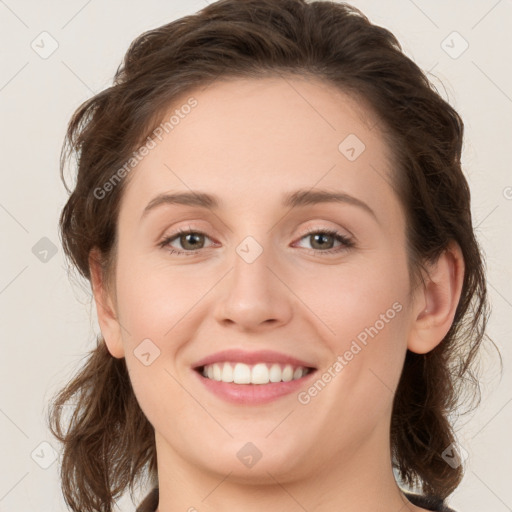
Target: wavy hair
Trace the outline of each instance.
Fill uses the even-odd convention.
[[[129,177],[123,179],[100,201],[95,192],[114,176],[158,125],[171,104],[188,92],[221,79],[292,75],[324,80],[367,105],[376,116],[395,163],[394,187],[406,213],[409,272],[415,285],[420,282],[425,263],[435,261],[453,240],[462,250],[465,266],[462,290],[452,326],[441,343],[426,355],[408,352],[393,403],[390,437],[395,472],[405,485],[419,487],[424,494],[444,499],[460,484],[464,466],[452,468],[441,455],[456,439],[450,416],[473,396],[479,402],[479,385],[473,363],[484,335],[489,313],[483,255],[475,236],[470,209],[470,191],[461,167],[463,123],[456,111],[440,95],[425,73],[404,54],[396,37],[386,29],[371,23],[361,11],[345,3],[297,0],[220,0],[195,13],[143,33],[132,42],[111,86],[83,103],[70,119],[61,155],[61,177],[70,195],[62,211],[59,226],[65,255],[83,277],[90,281],[89,255],[97,248],[107,285],[115,274],[117,222],[121,197]],[[54,397],[47,414],[51,431],[63,445],[61,469],[62,490],[67,504],[76,512],[111,512],[116,499],[148,473],[156,481],[156,456],[154,430],[140,408],[133,391],[124,359],[112,358],[101,336],[72,380]],[[71,190],[64,180],[64,170],[73,155],[76,160],[76,182]],[[64,418],[64,406],[72,404],[72,416]]]

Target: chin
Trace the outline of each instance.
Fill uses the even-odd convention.
[[[225,475],[230,474],[229,480],[248,483],[275,483],[275,479],[282,481],[295,479],[303,473],[306,465],[300,463],[301,455],[297,446],[283,446],[278,439],[272,440],[263,436],[254,436],[246,435],[243,441],[236,439],[231,439],[227,442],[219,442],[218,449],[207,448],[209,455],[208,459],[201,458],[200,464],[208,466],[208,470]]]

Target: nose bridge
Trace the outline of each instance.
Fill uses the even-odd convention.
[[[254,328],[264,323],[282,323],[288,321],[291,311],[289,299],[286,293],[286,288],[276,276],[276,259],[274,256],[268,230],[260,229],[257,235],[248,235],[236,246],[232,261],[232,269],[226,279],[222,295],[219,299],[217,311],[217,319],[224,322],[229,321],[245,328]]]
[[[269,268],[272,264],[273,258],[271,253],[269,237],[261,234],[256,236],[250,235],[246,236],[235,248],[235,255],[233,259],[233,271],[230,277],[231,283],[231,294],[237,294],[239,302],[250,301],[254,304],[255,300],[269,301],[273,287],[275,293],[275,277]]]

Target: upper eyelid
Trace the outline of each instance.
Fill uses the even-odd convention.
[[[357,240],[357,238],[347,227],[320,225],[311,225],[306,228],[306,231],[300,236],[304,236],[312,232],[325,231],[332,231],[337,232],[345,237]],[[204,229],[199,227],[190,226],[188,223],[185,227],[182,226],[178,228],[169,235],[163,235],[160,237],[161,239],[166,238],[177,236],[183,233],[187,234],[191,232],[203,234],[211,238],[211,237],[207,232],[208,228]],[[316,221],[319,222],[326,222],[324,221]]]
[[[310,234],[324,231],[325,232],[334,232],[347,238],[355,238],[352,233],[345,229],[348,234],[344,234],[340,228],[321,226],[314,226],[306,228],[308,229],[298,237],[301,238]],[[161,236],[161,240],[166,239],[173,238],[177,237],[182,234],[187,234],[196,233],[204,235],[208,237],[208,238],[212,238],[206,231],[200,228],[189,228],[191,227],[183,228],[180,227],[175,231],[169,234]]]

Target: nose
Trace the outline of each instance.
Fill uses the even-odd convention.
[[[291,320],[294,295],[286,284],[286,276],[279,270],[283,267],[276,263],[276,259],[271,257],[271,250],[262,247],[258,250],[254,241],[247,246],[241,245],[233,260],[233,268],[223,280],[216,303],[215,317],[218,322],[226,326],[230,325],[246,332],[278,327],[286,324]],[[262,250],[253,261],[254,253],[251,258],[251,251],[257,250],[256,254]]]

